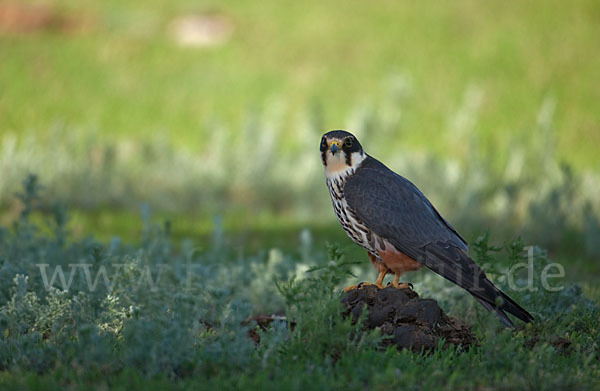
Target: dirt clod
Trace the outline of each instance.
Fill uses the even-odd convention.
[[[433,299],[421,299],[416,292],[410,289],[400,289],[389,287],[382,289],[371,285],[356,289],[343,294],[342,301],[346,308],[346,315],[357,319],[365,308],[369,311],[365,326],[371,329],[379,327],[382,333],[391,336],[385,339],[385,346],[396,345],[398,349],[410,349],[414,351],[429,350],[435,349],[439,344],[441,339],[444,338],[444,348],[452,344],[466,348],[475,343],[476,339],[469,326],[460,320],[447,316]]]
[[[9,1],[0,3],[0,33],[15,34],[21,34],[39,32],[59,32],[64,33],[73,32],[82,27],[85,21],[84,15],[69,15],[47,4],[22,4],[21,2]]]

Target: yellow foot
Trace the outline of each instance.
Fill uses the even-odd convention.
[[[343,291],[346,292],[357,289],[361,289],[367,286],[375,286],[379,288],[379,289],[383,289],[385,287],[381,284],[376,284],[378,283],[373,284],[366,282],[362,282],[357,285],[353,285],[345,288],[344,289]]]
[[[392,286],[398,289],[413,289],[413,287],[411,283],[399,283],[400,274],[395,274],[394,278],[392,282]]]
[[[361,282],[358,286],[359,289],[366,286],[375,286],[379,288],[379,289],[383,289],[385,287],[382,284],[378,283],[377,282],[373,284],[366,282]]]
[[[401,289],[408,289],[413,290],[413,285],[410,283],[405,283],[407,282],[401,283],[395,282],[397,283],[392,283],[392,285],[394,288]]]

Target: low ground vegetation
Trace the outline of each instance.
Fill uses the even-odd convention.
[[[284,389],[395,389],[445,388],[450,389],[595,389],[600,375],[598,318],[600,311],[597,301],[585,295],[581,286],[567,283],[558,292],[544,289],[538,276],[549,261],[543,252],[536,252],[532,289],[509,293],[536,317],[536,321],[515,331],[507,330],[463,292],[427,278],[414,285],[421,295],[436,298],[444,310],[472,325],[478,343],[466,350],[458,346],[426,352],[400,351],[394,348],[382,349],[382,335],[378,330],[364,331],[364,315],[358,323],[343,317],[340,286],[365,276],[360,265],[349,259],[333,244],[328,250],[306,247],[303,259],[275,250],[245,256],[213,242],[197,248],[191,241],[176,243],[170,236],[168,226],[147,222],[139,245],[128,245],[116,239],[106,244],[91,238],[73,240],[69,233],[65,208],[56,208],[36,219],[37,184],[30,181],[20,197],[26,203],[18,219],[0,229],[0,383],[3,389],[17,388],[62,389],[66,386],[126,389],[152,386],[180,388],[192,385],[201,389],[245,388]],[[522,242],[507,242],[503,249],[491,247],[484,235],[473,249],[480,262],[495,265],[486,271],[501,288],[508,289],[505,270],[523,259]],[[249,319],[260,314],[282,315],[263,330]],[[524,284],[526,275],[518,275],[518,283]],[[54,275],[59,266],[64,273]],[[260,343],[250,336],[257,333]]]

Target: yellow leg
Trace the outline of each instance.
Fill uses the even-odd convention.
[[[382,289],[383,287],[383,281],[387,273],[387,271],[380,271],[380,272],[376,281],[375,284],[378,288]]]

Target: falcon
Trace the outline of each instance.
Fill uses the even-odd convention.
[[[336,216],[347,234],[353,241],[367,250],[371,262],[379,274],[375,284],[378,288],[382,288],[386,274],[394,274],[392,286],[396,288],[405,288],[410,285],[398,281],[405,272],[413,271],[425,266],[467,291],[489,311],[495,312],[504,325],[515,328],[507,313],[511,314],[525,322],[533,321],[533,317],[487,278],[483,271],[468,254],[468,244],[448,221],[444,219],[420,190],[409,180],[395,173],[379,161],[365,153],[357,138],[350,133],[342,130],[335,130],[322,135],[320,150],[326,179]],[[358,288],[354,285],[345,290]]]

